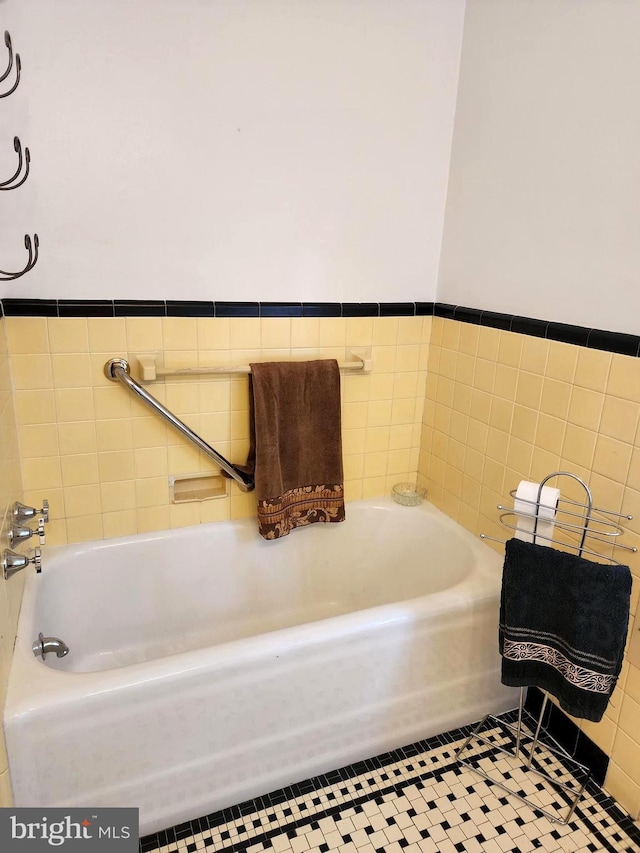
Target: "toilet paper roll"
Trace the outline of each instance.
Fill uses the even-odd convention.
[[[553,537],[554,525],[558,501],[560,497],[560,490],[553,487],[543,486],[540,495],[540,503],[537,508],[538,492],[541,484],[523,480],[518,485],[514,502],[514,510],[516,514],[516,529],[515,538],[528,542],[534,542],[533,532],[535,524],[536,511],[538,516],[535,541],[538,545],[551,546]]]

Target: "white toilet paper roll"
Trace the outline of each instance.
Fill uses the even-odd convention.
[[[544,546],[552,546],[554,523],[558,501],[560,497],[560,490],[553,487],[543,486],[540,496],[540,505],[536,505],[540,484],[523,480],[518,485],[514,502],[514,510],[516,514],[516,522],[517,530],[514,537],[527,542],[534,542],[533,532],[535,524],[536,512],[538,516],[535,543]]]

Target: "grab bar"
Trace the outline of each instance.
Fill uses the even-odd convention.
[[[119,381],[125,385],[147,405],[155,411],[211,459],[234,480],[237,482],[242,491],[249,492],[255,488],[254,478],[236,467],[222,456],[135,381],[130,375],[129,363],[123,358],[112,358],[105,364],[104,371],[107,378],[114,382]]]

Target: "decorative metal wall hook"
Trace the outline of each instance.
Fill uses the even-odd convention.
[[[0,82],[4,81],[11,71],[13,64],[13,51],[11,39],[9,32],[5,30],[4,37],[4,41],[9,53],[9,61],[8,66],[4,73],[0,77]]]
[[[6,191],[15,189],[22,185],[28,177],[30,165],[30,152],[28,146],[24,150],[24,159],[23,155],[21,143],[19,138],[15,135],[14,140],[14,149],[18,155],[18,166],[14,174],[7,180],[0,183],[0,191]],[[23,158],[24,160],[25,170],[21,179],[15,183],[19,176],[23,166]]]
[[[8,77],[12,70],[14,63],[14,57],[12,44],[10,35],[8,31],[5,31],[4,36],[4,41],[9,53],[9,62],[7,68],[0,78],[0,83]],[[0,94],[0,98],[5,98],[14,92],[20,82],[21,66],[20,54],[15,53],[15,61],[16,79],[12,87],[6,92]]]
[[[37,234],[34,234],[33,243],[29,235],[25,235],[24,243],[29,255],[28,261],[26,265],[21,271],[15,272],[9,272],[0,270],[0,281],[7,281],[17,279],[33,268],[37,262],[39,250],[39,239]]]

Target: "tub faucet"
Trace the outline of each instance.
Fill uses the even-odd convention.
[[[18,545],[27,540],[33,535],[37,535],[41,546],[45,544],[45,533],[44,529],[45,521],[43,516],[38,519],[38,525],[37,529],[33,529],[27,526],[20,525],[13,523],[7,535],[10,546]]]
[[[34,548],[32,557],[20,554],[6,548],[3,553],[2,565],[5,580],[12,576],[29,565],[33,564],[37,573],[41,573],[41,552],[40,548]]]
[[[35,656],[40,657],[45,660],[48,653],[55,653],[58,658],[66,656],[70,651],[68,646],[61,640],[55,637],[46,637],[46,639],[40,631],[38,638],[33,644],[32,649]]]

